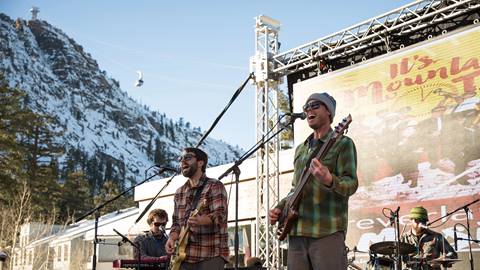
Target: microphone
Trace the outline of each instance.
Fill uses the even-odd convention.
[[[113,229],[114,232],[122,238],[123,239],[116,244],[119,246],[123,245],[122,244],[127,242],[128,240],[128,238],[127,238],[122,234],[115,229]]]
[[[453,228],[454,232],[454,246],[456,251],[458,251],[457,241],[458,241],[456,229],[455,225]]]
[[[306,119],[307,116],[305,112],[300,112],[302,113],[287,113],[284,115],[290,116],[293,121],[299,118],[299,119],[303,120]]]
[[[159,170],[160,171],[171,171],[177,173],[179,172],[179,168],[174,168],[165,166],[157,165],[159,164],[155,165]]]
[[[400,208],[400,207],[399,205],[395,211],[391,211],[390,209],[390,225],[392,226],[395,222],[395,220],[398,216]]]
[[[159,229],[165,238],[166,237],[168,240],[168,235],[167,235],[165,226],[160,226]]]

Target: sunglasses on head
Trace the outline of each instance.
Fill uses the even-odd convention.
[[[156,222],[155,222],[152,224],[157,227],[164,226],[162,227],[166,226],[166,223]]]
[[[322,102],[320,101],[316,101],[308,103],[303,106],[303,111],[318,109],[322,104]]]
[[[186,154],[180,157],[179,161],[181,162],[184,161],[189,161],[193,158],[195,158],[197,157],[193,154],[187,153],[189,154]]]

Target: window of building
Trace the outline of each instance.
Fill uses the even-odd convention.
[[[84,244],[85,248],[83,249],[84,251],[84,259],[88,262],[92,262],[93,250],[93,242],[91,241],[85,241]]]
[[[61,246],[57,246],[57,252],[56,253],[57,257],[57,261],[61,261],[61,254],[62,256],[61,251]]]
[[[62,251],[64,251],[63,255],[64,261],[68,261],[69,259],[69,248],[68,244],[65,244],[64,246],[64,250]]]

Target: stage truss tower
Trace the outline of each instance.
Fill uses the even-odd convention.
[[[256,96],[256,132],[257,142],[269,136],[268,132],[274,127],[274,131],[270,135],[278,130],[278,125],[273,127],[278,120],[279,113],[278,102],[278,86],[281,82],[274,77],[271,73],[272,67],[272,57],[278,53],[278,33],[280,29],[280,22],[266,16],[261,15],[255,18],[256,22],[255,29],[255,46],[256,52],[250,61],[250,67],[255,76]],[[267,269],[278,269],[280,265],[279,242],[276,237],[274,226],[270,225],[268,221],[268,210],[278,203],[279,193],[279,137],[276,136],[257,152],[257,204],[256,227],[256,256],[262,258]]]
[[[290,92],[292,83],[303,80],[359,63],[367,60],[449,32],[462,27],[479,23],[480,0],[418,0],[404,6],[332,34],[281,53],[279,51],[278,35],[281,23],[262,14],[255,18],[255,54],[250,60],[250,69],[255,74],[256,97],[256,139],[261,140],[278,119],[278,92],[284,76],[292,76],[288,81]],[[268,222],[268,211],[279,201],[279,136],[257,152],[257,194],[256,255],[262,258],[267,269],[279,269],[281,258],[279,251],[279,244],[272,226]]]

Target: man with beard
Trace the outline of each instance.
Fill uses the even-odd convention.
[[[228,262],[229,255],[227,225],[227,212],[228,208],[227,201],[227,194],[223,183],[218,180],[207,177],[205,173],[208,160],[207,154],[203,151],[197,148],[185,148],[180,159],[182,175],[188,178],[184,185],[177,189],[174,198],[174,212],[172,216],[172,225],[169,238],[166,244],[166,252],[171,255],[174,251],[175,242],[178,238],[182,227],[189,225],[190,229],[190,235],[186,249],[186,255],[185,259],[181,264],[180,269],[185,270],[195,269],[202,270],[213,269],[211,270],[223,269],[226,262]],[[195,216],[190,216],[203,200],[208,204]]]
[[[329,140],[333,133],[331,126],[335,113],[336,103],[335,99],[327,93],[314,93],[307,99],[303,109],[307,116],[308,125],[314,131],[307,139],[296,148],[294,159],[294,174],[292,184],[293,188],[289,195],[293,194],[296,186],[301,180],[304,168],[308,168],[310,175],[308,181],[304,187],[298,210],[298,219],[289,234],[288,241],[288,269],[347,270],[347,255],[344,241],[348,223],[348,198],[357,191],[358,181],[356,172],[357,164],[357,158],[355,145],[349,137],[343,136],[336,141],[322,160],[315,159],[316,152]],[[275,224],[278,220],[287,200],[283,199],[277,206],[269,211],[270,224]]]
[[[134,259],[138,259],[139,255],[142,259],[157,258],[166,255],[165,246],[168,237],[165,232],[165,227],[168,221],[168,216],[166,212],[162,209],[154,209],[148,213],[147,222],[151,229],[143,235],[136,237],[134,241],[137,245],[139,249],[134,249]]]

